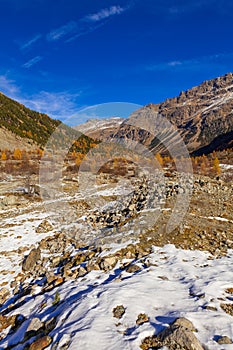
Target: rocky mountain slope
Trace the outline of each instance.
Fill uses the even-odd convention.
[[[170,98],[159,104],[150,104],[135,112],[127,119],[119,118],[115,117],[103,120],[94,119],[74,128],[93,138],[103,140],[115,138],[126,139],[132,139],[133,141],[140,142],[153,149],[159,144],[158,139],[170,138],[170,144],[176,142],[170,130],[166,130],[165,133],[158,133],[158,115],[162,124],[166,120],[176,127],[190,152],[197,155],[227,148],[233,148],[233,74],[229,73],[224,76],[204,82],[200,85],[181,93],[178,97]],[[54,120],[46,115],[32,111],[21,104],[12,100],[0,93],[0,133],[6,130],[10,140],[13,133],[22,146],[45,145],[50,135],[60,123],[58,120]],[[0,149],[4,149],[6,145],[1,137],[0,145]],[[160,125],[161,129],[164,127]]]
[[[121,139],[130,139],[144,144],[153,150],[158,144],[158,138],[164,140],[170,137],[170,144],[177,142],[171,130],[164,131],[163,123],[166,119],[178,130],[188,149],[192,153],[199,155],[217,150],[232,148],[233,144],[233,74],[229,73],[224,76],[204,82],[198,86],[181,93],[178,97],[170,98],[159,104],[150,104],[135,112],[127,119],[122,122],[119,126],[115,125],[113,129],[109,129],[107,134],[104,131],[108,125],[111,119],[108,120],[107,124],[96,124],[95,136],[104,139],[114,138]],[[91,130],[82,129],[89,133]]]

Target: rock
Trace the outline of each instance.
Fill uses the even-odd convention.
[[[233,343],[231,339],[227,336],[221,336],[217,341],[218,344],[222,345],[227,344],[231,344]]]
[[[45,322],[45,329],[47,333],[51,332],[55,327],[57,322],[57,318],[56,317],[52,317],[52,318]]]
[[[78,270],[78,274],[77,275],[78,277],[82,277],[86,275],[87,273],[87,272],[86,268],[81,266]]]
[[[157,337],[153,336],[151,337],[147,337],[145,338],[140,346],[141,349],[143,350],[156,349],[156,350],[161,348],[162,346],[163,348],[163,343],[159,341],[159,339]]]
[[[95,270],[100,270],[100,267],[98,263],[96,262],[88,262],[87,267],[86,265],[87,271],[88,272]]]
[[[192,331],[196,329],[195,328],[192,323],[188,320],[184,318],[177,318],[169,327],[162,331],[156,336],[149,337],[145,338],[141,345],[142,350],[147,350],[151,348],[158,349],[164,346],[169,348],[169,350],[204,350],[201,344]]]
[[[232,316],[233,316],[233,304],[226,304],[222,303],[221,305],[220,303],[220,307],[228,314]]]
[[[213,311],[217,311],[217,308],[213,306],[207,305],[202,308],[208,310]]]
[[[202,346],[196,337],[189,328],[184,327],[178,324],[173,323],[172,325],[163,331],[158,335],[159,340],[163,342],[164,346],[168,346],[170,350],[182,349],[191,350],[204,350]]]
[[[62,257],[61,256],[57,256],[53,258],[52,261],[52,265],[53,267],[57,267],[61,262],[62,261]]]
[[[55,280],[54,285],[55,286],[57,286],[63,283],[64,282],[64,278],[63,277],[59,277]]]
[[[2,331],[10,326],[14,326],[15,325],[16,315],[10,316],[6,316],[0,315],[0,332],[2,332]]]
[[[123,305],[120,305],[116,306],[113,310],[113,315],[114,317],[119,319],[123,317],[122,316],[125,314],[125,310],[126,310],[124,306]]]
[[[30,323],[27,329],[27,332],[33,331],[37,331],[42,328],[44,324],[41,322],[39,318],[33,318]]]
[[[36,248],[38,249],[32,249],[28,256],[24,259],[22,266],[22,270],[25,271],[29,271],[31,272],[37,263],[41,258],[41,252],[40,248]]]
[[[137,325],[141,325],[147,322],[149,322],[149,318],[148,315],[147,315],[143,313],[142,313],[138,315],[136,322]]]
[[[117,261],[117,258],[114,256],[110,257],[108,257],[104,258],[100,265],[102,269],[107,270],[112,268],[116,265]]]
[[[0,291],[0,305],[4,304],[8,297],[9,297],[10,293],[8,289],[6,288],[2,288]]]
[[[9,196],[4,197],[1,202],[4,206],[11,206],[19,204],[19,200],[17,196],[13,195],[9,195]]]
[[[46,220],[43,220],[36,229],[36,233],[45,233],[49,232],[53,230],[53,226]]]
[[[224,291],[229,294],[233,294],[233,289],[231,286],[230,288],[228,288]]]
[[[57,276],[55,276],[53,272],[49,271],[50,272],[46,273],[47,283],[50,284],[54,282],[57,278]]]
[[[129,249],[125,254],[125,258],[128,259],[134,259],[136,256],[135,247],[133,251],[133,249]]]
[[[44,336],[40,338],[35,341],[30,345],[29,350],[42,350],[48,347],[52,342],[52,338],[49,336]]]
[[[191,321],[183,317],[179,317],[181,318],[177,318],[172,324],[172,326],[175,326],[182,327],[193,332],[197,332],[197,329],[196,329]]]
[[[134,264],[132,265],[131,265],[126,268],[126,272],[131,273],[139,272],[141,269],[138,265]]]

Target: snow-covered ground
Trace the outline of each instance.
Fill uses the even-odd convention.
[[[233,340],[233,317],[222,310],[221,304],[233,304],[233,294],[226,293],[227,288],[233,288],[233,251],[228,251],[227,256],[218,259],[205,252],[177,249],[172,244],[161,248],[154,246],[153,251],[146,259],[146,265],[141,261],[135,262],[142,269],[134,273],[129,273],[120,269],[120,262],[111,272],[92,271],[83,277],[63,284],[49,292],[40,293],[42,287],[38,286],[34,295],[27,295],[17,302],[23,302],[12,314],[23,314],[27,319],[18,330],[10,335],[0,342],[0,350],[6,349],[21,340],[32,318],[37,317],[44,322],[56,315],[57,319],[57,325],[50,334],[55,342],[59,343],[57,350],[61,349],[64,344],[69,343],[69,350],[85,349],[83,350],[138,350],[143,339],[158,332],[169,325],[175,318],[182,316],[192,321],[198,331],[196,335],[201,342],[208,350],[232,350],[233,345],[219,345],[215,340],[220,336],[227,336]],[[43,238],[49,235],[53,235],[54,231],[42,234],[36,233],[36,228],[45,219],[49,220],[51,213],[48,208],[53,208],[53,203],[68,202],[72,199],[81,199],[78,195],[72,198],[67,195],[55,200],[44,201],[45,207],[43,211],[41,203],[35,203],[18,211],[14,208],[0,212],[3,216],[0,223],[0,283],[8,288],[9,284],[20,271],[23,257],[31,247]],[[109,189],[104,186],[99,186],[88,193],[88,199],[94,195],[105,196],[122,195],[118,188]],[[123,317],[119,320],[113,317],[113,309],[119,305],[124,305],[126,311]],[[218,216],[204,215],[200,213],[198,217],[207,219],[231,223],[230,219]],[[136,324],[137,316],[141,313],[146,313],[151,321],[139,326]],[[102,256],[107,255],[121,249],[126,243],[120,245],[112,244],[112,251],[102,251]],[[60,303],[53,305],[56,293],[60,296]],[[14,350],[23,350],[25,345],[15,345]],[[24,248],[22,253],[16,252],[20,248]],[[163,208],[164,212],[172,208]],[[6,303],[11,304],[13,298]],[[197,216],[196,212],[189,215]],[[52,344],[48,349],[52,350]]]
[[[25,213],[21,213],[15,209],[11,209],[9,212],[13,211],[15,214],[9,215],[9,217],[1,219],[0,226],[0,252],[1,256],[0,263],[0,284],[5,286],[11,282],[22,270],[22,264],[23,256],[27,254],[31,249],[31,247],[42,239],[53,233],[52,231],[45,233],[36,234],[36,229],[43,220],[49,217],[49,214],[37,209]],[[20,248],[21,252],[17,250]]]
[[[107,273],[100,271],[93,271],[80,280],[68,282],[50,292],[41,295],[28,297],[24,305],[17,309],[17,312],[29,317],[27,324],[23,324],[16,333],[0,343],[0,349],[5,349],[16,342],[21,337],[31,318],[38,317],[44,322],[54,316],[58,316],[58,323],[50,335],[53,337],[53,342],[59,341],[58,350],[66,343],[70,341],[69,350],[85,349],[116,350],[138,349],[144,338],[159,331],[173,321],[177,316],[183,316],[191,320],[198,331],[196,335],[209,350],[232,349],[232,345],[219,345],[215,340],[218,336],[225,335],[233,338],[233,328],[232,317],[221,310],[220,303],[232,303],[232,296],[226,293],[227,288],[233,287],[233,251],[229,251],[228,255],[219,259],[211,259],[208,253],[197,251],[186,251],[176,248],[172,245],[168,245],[163,248],[153,247],[153,253],[148,256],[151,266],[145,267],[137,263],[142,267],[141,271],[131,274],[121,270],[116,266],[114,270]],[[119,320],[113,317],[112,309],[118,305],[123,305],[126,309],[125,315]],[[151,321],[140,326],[136,325],[137,315],[145,312],[149,317]],[[60,296],[60,303],[56,306],[51,305],[57,291]],[[205,309],[206,305],[216,307],[216,311]],[[48,305],[41,311],[41,306],[46,301]],[[13,348],[17,350],[23,349],[22,345]]]

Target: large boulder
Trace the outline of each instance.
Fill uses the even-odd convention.
[[[40,248],[34,249],[32,249],[28,256],[24,259],[22,266],[22,270],[26,272],[28,271],[31,272],[37,263],[41,258],[41,252]]]
[[[4,206],[11,206],[18,205],[20,202],[18,197],[14,195],[10,195],[5,197],[1,200],[1,204]]]
[[[159,349],[163,347],[166,347],[171,350],[205,350],[193,332],[195,328],[191,322],[185,318],[178,318],[167,328],[160,332],[158,335],[150,337],[145,338],[141,346],[142,350],[147,350],[151,348],[155,349]]]
[[[48,347],[52,342],[52,338],[48,336],[44,336],[36,340],[30,345],[29,350],[42,350]]]

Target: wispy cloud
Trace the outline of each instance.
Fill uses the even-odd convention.
[[[17,87],[15,80],[9,79],[7,75],[0,75],[0,91],[9,96],[10,97],[14,98],[17,94],[19,91],[18,85]]]
[[[189,59],[185,60],[176,60],[172,61],[164,62],[148,65],[146,66],[146,70],[151,71],[175,71],[179,72],[180,71],[191,70],[195,71],[201,70],[205,68],[207,69],[211,69],[214,67],[218,68],[228,64],[227,63],[233,58],[233,53],[219,53],[221,54],[216,54]]]
[[[79,31],[74,35],[70,37],[70,38],[66,40],[66,44],[67,43],[71,42],[84,35],[86,35],[92,32],[105,25],[107,20],[103,21],[105,22],[98,22],[94,24],[86,26],[80,27]]]
[[[42,113],[45,113],[54,118],[59,119],[64,121],[71,116],[76,114],[79,107],[78,103],[78,99],[82,92],[81,91],[75,92],[64,91],[56,92],[40,91],[39,93],[29,94],[25,94],[20,87],[15,80],[10,79],[7,74],[3,75],[0,75],[0,92],[32,109]]]
[[[80,92],[76,93],[71,93],[66,91],[60,92],[54,92],[42,91],[37,94],[33,94],[28,98],[22,98],[21,101],[23,103],[28,107],[32,109],[40,112],[45,113],[54,118],[57,118],[63,120],[70,117],[77,111],[78,97],[80,96]]]
[[[102,9],[98,12],[89,14],[82,18],[77,21],[71,21],[64,25],[60,27],[49,32],[46,37],[49,42],[61,40],[65,37],[67,37],[65,41],[66,43],[73,41],[79,37],[90,33],[97,29],[106,24],[111,17],[121,14],[130,8],[130,6],[124,7],[124,8],[118,5]]]
[[[179,66],[182,65],[182,61],[170,61],[172,62],[168,62],[168,66],[173,67]]]
[[[59,40],[65,36],[75,31],[76,27],[77,27],[77,23],[73,21],[71,21],[66,24],[58,28],[53,30],[49,33],[47,35],[47,40],[50,41],[55,41]]]
[[[22,51],[27,49],[29,48],[40,39],[41,39],[42,35],[41,34],[37,34],[39,35],[36,35],[31,39],[24,43],[20,48]]]
[[[22,65],[22,67],[28,69],[30,68],[42,60],[44,58],[41,56],[37,56],[33,58],[29,60],[29,61]]]
[[[109,8],[101,9],[99,12],[92,14],[87,15],[85,18],[85,20],[96,22],[100,21],[115,15],[118,15],[124,12],[128,8],[123,8],[120,6],[112,6]]]

